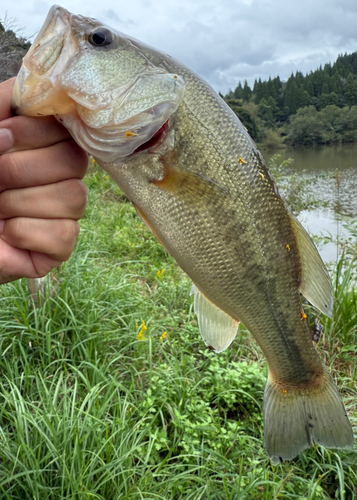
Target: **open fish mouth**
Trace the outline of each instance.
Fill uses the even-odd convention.
[[[185,93],[185,83],[180,76],[168,73],[166,69],[152,64],[145,55],[146,47],[141,47],[139,42],[102,24],[95,19],[71,14],[65,9],[55,5],[51,9],[39,33],[24,60],[15,84],[13,95],[13,108],[15,113],[30,116],[54,115],[71,133],[80,145],[99,160],[109,162],[151,149],[166,137],[169,129],[169,119],[182,101]],[[99,43],[104,32],[107,36],[104,43]],[[103,71],[103,60],[108,61]]]
[[[167,120],[159,129],[150,139],[139,146],[132,154],[134,154],[138,153],[142,151],[146,151],[156,146],[162,139],[168,126],[169,120]]]

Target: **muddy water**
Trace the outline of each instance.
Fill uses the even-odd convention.
[[[357,144],[333,146],[325,146],[313,148],[289,149],[274,151],[262,151],[266,161],[275,153],[281,154],[280,162],[288,158],[293,158],[292,170],[314,181],[317,177],[317,183],[314,184],[316,199],[328,202],[326,207],[301,212],[298,217],[308,231],[319,236],[331,236],[336,239],[337,234],[346,234],[341,221],[347,218],[357,218]],[[336,260],[337,254],[336,244],[329,243],[318,247],[324,261]]]

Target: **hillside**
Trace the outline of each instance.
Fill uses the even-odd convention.
[[[265,81],[255,80],[252,90],[246,80],[243,85],[240,81],[234,91],[230,91],[224,98],[230,106],[241,119],[255,140],[269,146],[285,143],[292,145],[303,145],[326,144],[337,142],[355,142],[357,138],[357,52],[350,54],[340,55],[333,64],[328,63],[305,75],[298,71],[284,83],[279,76]]]
[[[22,59],[31,45],[26,39],[17,36],[15,32],[10,29],[5,29],[4,25],[0,21],[0,83],[16,75],[20,68]]]

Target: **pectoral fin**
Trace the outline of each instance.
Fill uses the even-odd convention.
[[[307,232],[295,218],[291,217],[293,229],[295,234],[298,245],[302,269],[301,282],[299,289],[308,301],[317,308],[324,314],[331,318],[333,310],[334,292],[329,275],[321,258],[313,242]]]
[[[192,203],[196,203],[201,202],[202,198],[209,201],[216,199],[226,199],[229,195],[227,190],[212,179],[200,173],[178,167],[174,155],[170,155],[167,157],[162,157],[161,162],[164,168],[162,179],[152,179],[151,182],[161,189],[171,194],[177,195]]]
[[[238,328],[239,322],[235,320],[215,305],[202,294],[194,284],[191,293],[194,293],[194,309],[198,319],[200,333],[207,346],[218,352],[220,352],[227,348],[232,342],[236,336]]]

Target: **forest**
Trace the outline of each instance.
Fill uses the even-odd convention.
[[[235,90],[231,90],[223,97],[228,104],[241,120],[254,140],[266,147],[278,147],[286,144],[294,146],[353,142],[357,141],[357,52],[350,54],[340,55],[333,64],[328,63],[305,75],[298,71],[290,76],[286,82],[282,81],[279,76],[265,81],[255,80],[253,90],[248,84],[246,80],[243,85],[240,81]]]

